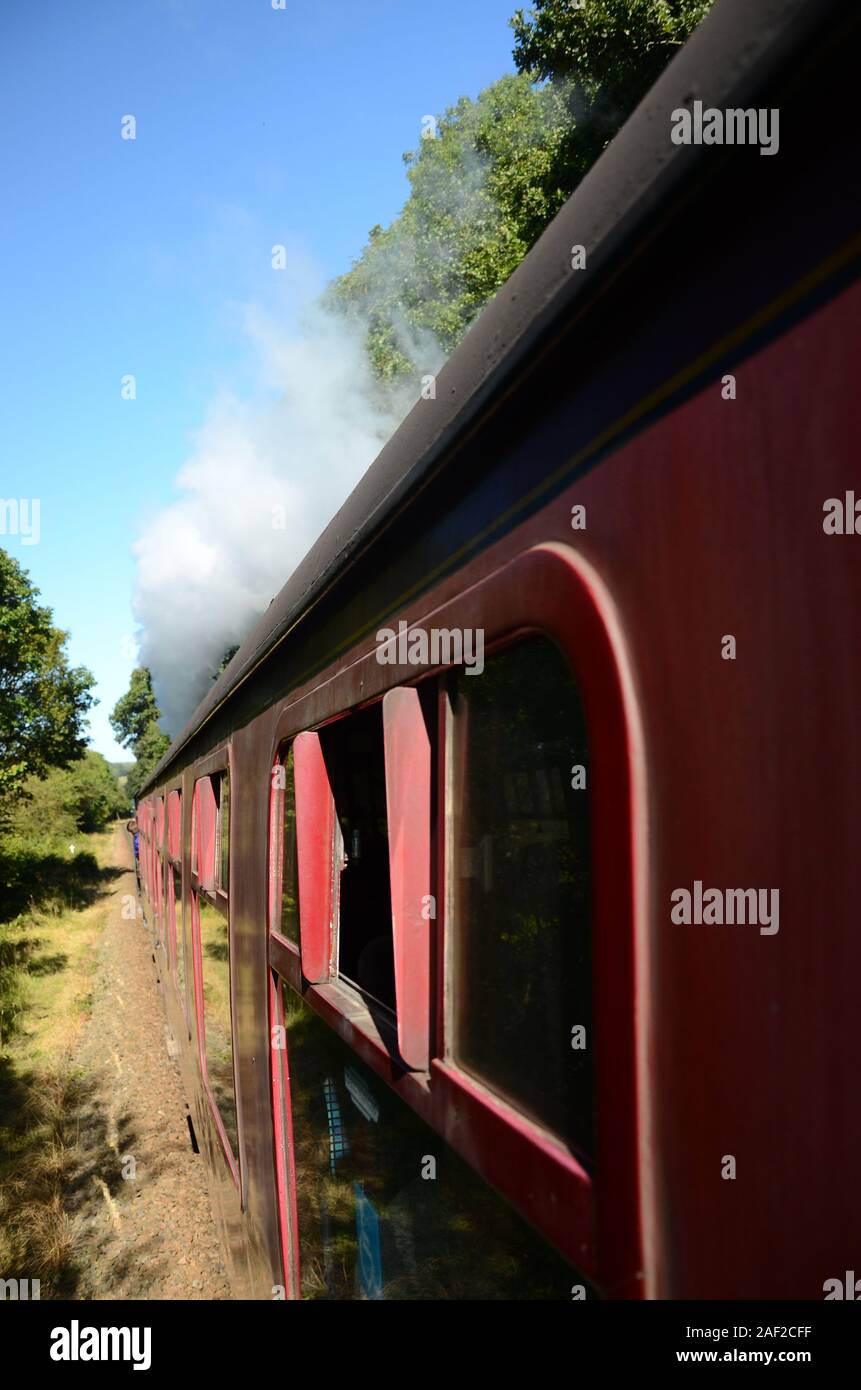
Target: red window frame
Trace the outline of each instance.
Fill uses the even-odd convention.
[[[645,766],[637,700],[616,610],[597,573],[583,558],[562,544],[550,543],[530,549],[434,609],[404,614],[411,628],[484,629],[486,654],[534,633],[552,638],[566,657],[583,702],[589,736],[593,886],[593,973],[596,1116],[596,1176],[594,1181],[564,1144],[459,1067],[449,1048],[445,997],[447,898],[445,873],[452,860],[445,830],[451,763],[450,714],[445,690],[439,688],[439,721],[432,775],[436,788],[437,836],[421,796],[412,796],[393,771],[393,784],[406,831],[418,847],[418,868],[404,860],[393,876],[399,902],[405,881],[424,882],[426,855],[435,870],[437,922],[430,923],[426,994],[409,984],[397,1003],[407,1047],[415,1058],[427,1046],[428,1068],[395,1073],[390,1051],[357,993],[326,974],[319,981],[304,980],[299,950],[280,934],[280,797],[274,778],[270,799],[270,963],[275,975],[285,979],[391,1087],[581,1272],[612,1296],[641,1297],[644,1264],[637,1081],[640,1040],[635,1019],[635,982],[643,973],[647,888],[642,832],[645,825]],[[362,690],[363,704],[441,673],[442,669],[378,664],[373,646],[321,679],[321,686],[283,707],[276,725],[275,750],[290,740],[297,735],[356,705],[355,691]],[[288,1278],[298,1279],[298,1246],[294,1193],[282,1193],[282,1227]],[[316,861],[304,873],[322,900],[333,865],[307,842]],[[289,1095],[289,1058],[273,1055],[273,1104]],[[275,1108],[277,1160],[285,1176],[291,1173],[285,1132]],[[403,939],[418,982],[425,967],[416,968],[413,923]],[[396,695],[410,721],[417,738],[416,698]],[[273,989],[274,1022],[281,1021],[279,990]],[[303,812],[297,778],[297,834]],[[300,917],[303,877],[300,842]]]
[[[192,798],[192,843],[196,845],[190,877],[190,898],[194,1004],[198,1059],[202,1087],[207,1099],[210,1114],[229,1173],[236,1188],[241,1193],[241,1157],[242,1139],[240,1096],[236,1041],[235,975],[233,955],[233,937],[230,928],[229,894],[217,886],[217,867],[215,861],[215,817],[217,809],[211,779],[223,773],[231,774],[231,751],[223,747],[210,754],[195,770]],[[234,1093],[237,1120],[238,1152],[234,1153],[212,1090],[207,1067],[202,953],[199,913],[199,900],[201,893],[228,921],[228,969]]]
[[[431,909],[434,896],[433,855],[434,751],[419,690],[413,686],[398,686],[387,691],[383,698],[386,790],[389,827],[389,848],[398,1046],[401,1057],[411,1070],[426,1072],[430,1063],[432,1022],[432,967],[434,946]]]
[[[217,884],[217,869],[215,857],[216,839],[217,806],[211,777],[227,769],[220,767],[212,772],[197,776],[194,784],[193,801],[193,837],[192,874],[207,892],[215,892]]]
[[[165,891],[163,866],[165,837],[165,815],[163,795],[157,795],[154,799],[154,819],[155,827],[153,841],[153,909],[157,943],[164,950],[166,958],[169,958],[169,950],[165,928]]]
[[[177,787],[167,792],[167,802],[168,854],[172,861],[176,862],[181,860],[182,838],[181,834],[182,816],[182,798],[181,789]]]
[[[167,814],[167,857],[165,862],[168,880],[166,889],[168,905],[168,935],[170,946],[170,972],[175,992],[180,1003],[187,1028],[190,1033],[191,1021],[188,997],[188,976],[193,973],[188,959],[184,959],[185,975],[185,989],[181,988],[178,975],[178,957],[180,949],[184,949],[186,936],[184,918],[186,892],[183,864],[183,827],[182,814],[183,802],[181,786],[177,786],[166,792]],[[179,870],[181,893],[178,903],[174,892],[173,869]]]

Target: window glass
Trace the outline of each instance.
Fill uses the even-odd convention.
[[[236,1103],[235,1099],[231,1016],[228,918],[201,894],[196,896],[198,915],[202,974],[205,1053],[207,1074],[211,1090],[233,1152],[238,1154]]]
[[[181,856],[181,821],[182,813],[181,792],[177,790],[169,793],[168,800],[168,852],[171,859],[178,860]]]
[[[225,772],[212,779],[218,806],[216,826],[216,871],[218,875],[218,886],[227,893],[229,885],[229,833],[230,801],[229,774]]]
[[[302,1298],[311,1299],[570,1299],[572,1284],[585,1282],[408,1107],[377,1077],[288,985],[282,983],[293,1121]]]
[[[162,858],[157,848],[154,852],[154,863],[155,891],[154,912],[157,937],[159,944],[164,945],[163,919],[164,915],[164,882]]]
[[[283,819],[281,925],[281,933],[292,942],[299,945],[298,868],[296,830],[296,814],[293,757],[292,744],[284,757]]]
[[[454,698],[454,886],[456,907],[452,920],[455,1056],[462,1065],[587,1155],[592,1153],[592,1032],[588,746],[583,710],[568,665],[553,642],[537,635],[490,657],[481,676],[458,673]]]
[[[184,1008],[187,1008],[186,993],[186,945],[185,941],[181,870],[175,865],[172,871],[173,885],[174,936],[176,957],[176,977],[179,996]]]

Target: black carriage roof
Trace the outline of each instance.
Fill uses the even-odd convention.
[[[694,175],[703,157],[703,147],[670,142],[671,112],[699,101],[716,108],[744,105],[842,8],[843,0],[720,0],[658,80],[520,264],[483,311],[436,378],[436,398],[414,406],[263,615],[151,774],[142,791],[154,784],[182,750],[305,615],[309,613],[418,491],[442,470],[453,444],[527,368],[530,361],[553,336],[555,327],[570,320],[601,286],[602,274],[646,219]],[[589,274],[571,272],[573,245],[585,246]]]

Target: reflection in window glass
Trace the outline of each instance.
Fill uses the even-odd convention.
[[[238,1154],[236,1105],[234,1083],[230,996],[229,942],[227,917],[200,894],[197,898],[203,984],[205,1053],[207,1073],[211,1090],[233,1152]]]
[[[182,880],[180,867],[174,866],[172,870],[173,881],[174,915],[174,936],[176,960],[176,975],[178,992],[184,1008],[187,1008],[186,997],[186,948],[182,894]]]
[[[457,906],[453,932],[456,1057],[461,1064],[588,1155],[592,1153],[592,1036],[588,752],[584,713],[566,661],[548,638],[532,637],[489,658],[482,676],[459,675],[454,700],[456,804],[454,883]],[[572,1048],[572,1028],[585,1026],[586,1049]],[[576,766],[586,768],[586,785],[574,788]]]
[[[308,1299],[570,1299],[573,1282],[585,1282],[410,1109],[360,1060],[305,1002],[282,982],[293,1119],[302,1297]]]
[[[299,944],[298,876],[293,748],[291,744],[284,760],[283,827],[281,919],[281,932],[290,941]]]
[[[154,854],[155,872],[155,899],[154,903],[155,915],[155,925],[157,941],[163,948],[165,944],[165,936],[163,928],[164,914],[164,881],[162,855],[157,849]]]

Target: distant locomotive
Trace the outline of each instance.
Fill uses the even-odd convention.
[[[264,1298],[820,1298],[857,1263],[861,1230],[858,990],[861,950],[854,896],[861,803],[861,570],[855,524],[834,525],[834,501],[861,494],[859,207],[854,126],[859,7],[829,0],[721,0],[481,318],[272,605],[145,786],[138,808],[142,893],[164,999],[238,1294]],[[673,112],[779,110],[779,151],[675,141]]]

